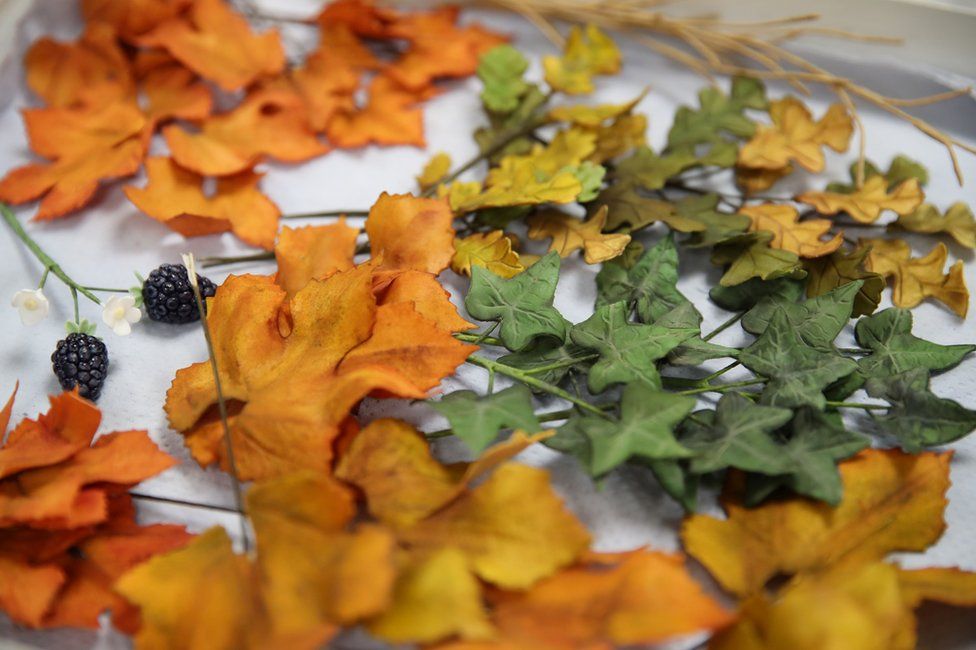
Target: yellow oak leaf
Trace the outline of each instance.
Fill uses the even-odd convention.
[[[816,501],[798,499],[768,502],[756,508],[746,508],[728,486],[723,496],[723,504],[728,516],[723,520],[697,513],[684,521],[681,534],[687,552],[700,561],[726,590],[740,596],[759,593],[771,578],[824,569],[835,565],[877,561],[894,551],[922,551],[935,542],[945,529],[944,513],[951,453],[906,454],[898,450],[869,449],[838,465],[844,488],[842,501],[835,507]]]
[[[751,195],[760,193],[768,189],[780,180],[793,173],[794,169],[792,165],[788,165],[780,169],[749,168],[741,166],[735,167],[735,179],[736,183],[746,195]]]
[[[621,59],[620,51],[611,39],[595,25],[590,24],[584,29],[574,25],[566,42],[562,56],[549,56],[542,58],[546,82],[554,89],[570,94],[587,94],[594,90],[592,76],[602,74],[613,74],[619,71]]]
[[[894,280],[893,301],[896,306],[908,308],[914,307],[927,297],[931,297],[943,303],[963,319],[968,311],[969,295],[963,272],[963,262],[959,259],[950,267],[948,273],[943,272],[949,251],[944,243],[939,243],[927,254],[920,258],[911,258],[911,247],[905,241],[894,239],[862,239],[859,244],[870,247],[866,262],[867,269]]]
[[[582,189],[582,184],[572,171],[561,171],[549,178],[539,179],[532,164],[528,163],[509,166],[504,173],[496,173],[493,179],[494,185],[483,189],[480,183],[452,184],[450,194],[450,206],[456,212],[467,212],[490,207],[503,207],[549,203],[566,204],[575,201]]]
[[[595,105],[581,104],[569,106],[562,106],[552,109],[548,114],[548,118],[553,121],[563,121],[586,127],[596,127],[609,120],[613,120],[619,117],[630,113],[633,109],[646,95],[646,91],[635,99],[621,104],[603,104]]]
[[[793,161],[811,172],[821,172],[826,161],[821,146],[827,146],[838,152],[846,151],[853,129],[852,121],[843,105],[833,104],[819,121],[814,121],[810,112],[803,103],[793,97],[788,97],[770,103],[769,111],[773,125],[759,125],[753,138],[739,150],[738,164],[746,168],[776,170],[785,168]]]
[[[835,214],[843,212],[862,223],[871,223],[877,220],[883,210],[889,209],[900,215],[907,215],[919,207],[925,197],[916,178],[911,178],[902,182],[889,192],[886,179],[878,174],[868,179],[862,187],[850,193],[825,192],[806,192],[796,197],[797,201],[811,205],[822,214]]]
[[[837,250],[843,243],[843,233],[838,233],[826,242],[821,238],[830,231],[833,222],[825,219],[806,219],[799,222],[797,210],[791,205],[767,204],[743,207],[738,211],[742,214],[748,216],[752,222],[749,230],[756,231],[764,230],[773,233],[773,239],[768,243],[771,247],[789,251],[806,258],[815,258],[828,255]]]
[[[439,152],[432,157],[427,163],[421,173],[417,178],[418,184],[422,190],[426,190],[431,187],[438,184],[449,173],[452,161],[449,155],[443,152]]]
[[[596,135],[596,149],[586,160],[599,164],[628,153],[640,146],[646,144],[647,118],[640,114],[626,114],[619,117],[609,124],[596,126],[589,129]]]
[[[470,276],[472,266],[481,266],[504,278],[511,278],[523,271],[525,267],[519,262],[519,255],[512,247],[512,241],[502,230],[496,230],[486,233],[475,233],[462,239],[455,240],[455,253],[451,262],[451,268],[458,274]]]
[[[947,209],[943,215],[933,204],[924,203],[912,212],[901,216],[889,227],[924,234],[946,233],[961,245],[971,249],[976,248],[976,219],[971,208],[963,202],[956,202]]]
[[[529,228],[528,233],[529,238],[535,240],[551,238],[550,251],[557,251],[562,258],[568,257],[574,251],[583,249],[585,263],[592,264],[604,262],[619,256],[631,241],[631,235],[619,233],[602,233],[607,221],[608,207],[602,206],[590,218],[584,221],[558,211],[552,210],[535,214],[528,221]]]

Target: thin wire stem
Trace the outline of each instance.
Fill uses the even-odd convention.
[[[239,514],[237,509],[219,505],[187,501],[178,499],[133,492],[128,494],[135,499],[151,501],[194,508],[213,510],[235,514]]]
[[[370,214],[368,210],[331,210],[327,211],[322,211],[303,213],[298,213],[282,215],[280,219],[285,220],[314,218],[349,217],[366,217]]]
[[[709,341],[714,338],[719,334],[736,324],[740,320],[742,319],[746,312],[739,312],[728,319],[713,330],[708,334],[702,337],[704,341]]]
[[[740,388],[759,384],[768,381],[766,378],[758,378],[718,385],[711,385],[680,391],[676,394],[683,395],[693,395],[711,392],[722,393]]]

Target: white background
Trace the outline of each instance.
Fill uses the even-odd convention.
[[[428,104],[426,114],[429,151],[399,147],[334,153],[298,166],[267,164],[263,189],[285,213],[369,207],[381,191],[402,192],[414,190],[413,178],[433,151],[444,150],[461,162],[476,151],[469,134],[481,123],[477,82],[469,79]],[[110,375],[102,396],[103,431],[144,427],[162,448],[185,462],[139,487],[140,492],[228,506],[232,504],[229,480],[219,472],[201,470],[185,453],[180,436],[168,429],[161,407],[165,392],[176,370],[206,357],[201,333],[198,327],[175,327],[144,321],[125,339],[99,327],[110,349]],[[228,235],[186,241],[145,216],[125,199],[119,183],[103,188],[96,202],[75,216],[52,223],[27,225],[31,234],[77,280],[93,286],[127,287],[134,283],[133,271],[145,274],[162,262],[177,262],[181,252],[192,251],[199,256],[250,252]],[[674,551],[681,512],[644,472],[625,470],[613,475],[598,490],[570,459],[541,448],[525,452],[524,461],[551,468],[556,488],[593,532],[598,550],[618,550],[643,545]],[[4,397],[20,381],[13,421],[46,409],[46,395],[59,390],[48,359],[71,311],[70,294],[52,277],[45,290],[52,302],[52,314],[44,324],[28,329],[21,326],[15,310],[4,306],[17,289],[35,287],[42,268],[9,231],[0,227],[0,389]],[[638,109],[650,114],[650,139],[655,146],[662,144],[676,106],[691,102],[705,81],[637,47],[625,47],[625,68],[620,76],[600,82],[596,100],[627,101],[649,85],[652,90]],[[29,41],[43,33],[71,39],[80,32],[81,20],[62,0],[41,0],[21,26],[1,93],[11,102],[0,114],[0,174],[31,159],[18,109],[36,103],[23,87],[19,61]],[[957,200],[975,201],[976,158],[962,155],[961,162],[970,186],[958,187],[943,149],[905,124],[865,106],[869,156],[883,166],[898,152],[923,160],[932,172],[927,194],[942,209]],[[976,441],[976,437],[954,445],[947,534],[928,553],[903,557],[906,566],[957,566],[976,571]],[[944,90],[924,75],[887,66],[882,60],[896,60],[890,48],[878,53],[878,62],[820,59],[835,71],[856,76],[884,92],[905,97]],[[707,290],[720,276],[702,251],[683,250],[680,287],[705,315],[704,332],[729,316],[707,301]],[[126,647],[126,641],[114,634],[71,631],[30,633],[0,618],[0,646],[14,639],[44,648]],[[555,305],[575,323],[591,314],[596,269],[575,260],[565,263]],[[935,303],[926,303],[915,310],[916,333],[943,344],[976,342],[975,315],[963,321]],[[975,648],[976,625],[942,608],[926,607],[923,613],[925,648]],[[969,97],[919,112],[939,126],[971,142],[976,142],[976,107]],[[220,522],[234,533],[233,518],[205,511],[148,503],[139,507],[142,520],[186,523],[195,532]],[[935,391],[976,409],[976,357],[932,381]],[[514,18],[493,14],[477,14],[492,26],[515,35],[515,44],[535,61],[531,72],[538,79],[538,57],[552,49],[532,28]],[[424,404],[368,403],[361,411],[366,418],[397,414],[429,430],[445,426]],[[485,389],[482,370],[466,367],[440,389]],[[852,156],[829,155],[829,175],[842,180]],[[296,50],[307,46],[310,30],[289,27],[287,43]],[[774,188],[778,196],[803,189],[809,180],[801,177]],[[446,459],[462,458],[463,448],[446,440],[437,449]],[[716,340],[734,346],[750,339],[734,328]],[[456,295],[464,289],[465,281],[448,272],[443,279]],[[949,241],[952,258],[972,262],[972,254]],[[820,94],[809,102],[819,115],[832,98]],[[83,316],[100,323],[100,309],[83,302]],[[236,268],[240,271],[273,272],[271,264]],[[914,240],[916,253],[927,251],[935,240]],[[976,265],[965,269],[969,287],[976,287]],[[25,222],[36,208],[32,203],[16,210]],[[216,282],[224,279],[227,269],[209,274]],[[127,182],[142,186],[141,175]]]

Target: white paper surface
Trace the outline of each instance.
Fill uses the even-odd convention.
[[[301,165],[267,164],[263,189],[286,213],[369,207],[381,191],[402,192],[414,190],[414,176],[433,152],[444,150],[461,162],[476,151],[469,134],[481,123],[477,82],[469,79],[428,104],[426,116],[428,151],[402,147],[336,152]],[[200,469],[186,454],[180,436],[168,428],[161,408],[165,392],[176,370],[206,357],[199,327],[176,327],[142,321],[130,337],[120,338],[100,326],[110,352],[110,374],[98,406],[103,410],[102,431],[144,427],[162,448],[185,462],[139,487],[141,493],[232,506],[229,478],[216,471]],[[128,202],[119,183],[103,188],[97,201],[76,216],[50,223],[27,223],[28,230],[74,278],[94,286],[127,287],[134,283],[133,270],[145,274],[162,262],[178,262],[181,252],[192,251],[198,256],[251,252],[228,235],[186,240],[143,215]],[[532,448],[521,459],[551,469],[556,488],[593,532],[598,550],[620,550],[642,545],[668,550],[678,549],[676,533],[682,513],[645,472],[624,470],[610,476],[600,490],[569,459],[542,448]],[[7,229],[0,227],[0,371],[0,394],[7,395],[17,380],[21,383],[13,421],[46,409],[46,395],[59,391],[48,360],[71,312],[70,295],[54,278],[49,279],[46,292],[52,303],[52,315],[37,328],[22,328],[15,310],[4,306],[16,290],[36,286],[42,269]],[[652,90],[638,109],[650,114],[652,144],[662,144],[676,106],[692,102],[705,81],[637,47],[626,47],[623,74],[600,82],[596,100],[627,101],[649,86]],[[976,198],[976,158],[962,155],[961,162],[970,185],[958,187],[943,149],[904,123],[865,106],[862,115],[869,132],[869,156],[883,166],[898,152],[923,160],[932,173],[927,193],[938,206]],[[957,566],[976,571],[976,437],[954,445],[947,534],[928,552],[903,557],[905,566]],[[22,75],[0,92],[12,102],[0,115],[0,173],[31,160],[18,109],[37,103],[23,87]],[[21,630],[0,618],[0,647],[13,639],[43,648],[125,648],[128,641],[111,632],[61,631],[38,633]],[[707,291],[721,276],[701,251],[683,250],[680,288],[704,314],[706,332],[729,316],[707,301]],[[82,25],[70,2],[39,0],[22,27],[14,56],[20,57],[29,41],[42,33],[71,39]],[[565,263],[555,305],[573,322],[581,321],[593,311],[595,269],[576,260]],[[918,75],[842,61],[825,61],[842,73],[856,75],[884,92],[909,97],[945,89]],[[976,342],[976,315],[962,321],[939,305],[926,303],[914,311],[918,334],[943,344]],[[923,638],[929,648],[976,648],[974,617],[946,616],[948,608],[925,608]],[[218,523],[236,533],[233,518],[190,508],[143,503],[138,511],[143,522],[183,522],[196,532]],[[922,110],[919,114],[970,142],[976,142],[976,106],[969,97]],[[976,409],[976,357],[932,381],[934,391]],[[515,44],[534,60],[532,72],[538,78],[538,57],[552,48],[530,27],[509,15],[477,14],[492,26],[515,35]],[[421,404],[385,401],[368,403],[360,410],[365,418],[396,415],[429,430],[446,424]],[[485,389],[485,376],[479,368],[465,367],[440,390]],[[829,174],[843,180],[852,156],[829,155]],[[464,449],[450,440],[436,445],[446,459],[461,459]],[[794,178],[775,188],[777,196],[803,189],[804,178]],[[718,343],[738,344],[749,338],[734,328],[716,339]],[[447,272],[444,282],[456,295],[467,282]],[[299,48],[307,32],[289,28],[288,43]],[[971,262],[973,255],[949,241],[951,256]],[[819,114],[831,100],[830,95],[818,95],[809,103]],[[101,322],[96,306],[83,302],[83,317]],[[272,272],[268,264],[234,268],[238,272]],[[976,288],[976,264],[965,268],[968,285]],[[37,208],[33,204],[16,209],[25,222]],[[927,251],[934,241],[916,239],[916,252]],[[226,268],[209,274],[220,282],[228,272]],[[142,186],[141,175],[128,182]],[[840,341],[853,341],[848,330]]]

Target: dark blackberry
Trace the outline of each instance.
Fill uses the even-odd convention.
[[[183,265],[163,264],[149,274],[142,287],[142,299],[148,315],[151,320],[173,324],[184,324],[199,320],[199,312],[186,269]],[[202,298],[212,297],[216,291],[216,285],[206,277],[196,275]]]
[[[94,401],[99,397],[107,374],[109,362],[107,349],[103,341],[89,334],[75,332],[68,334],[65,339],[58,341],[56,349],[51,358],[54,372],[64,390],[78,389],[80,396]]]

